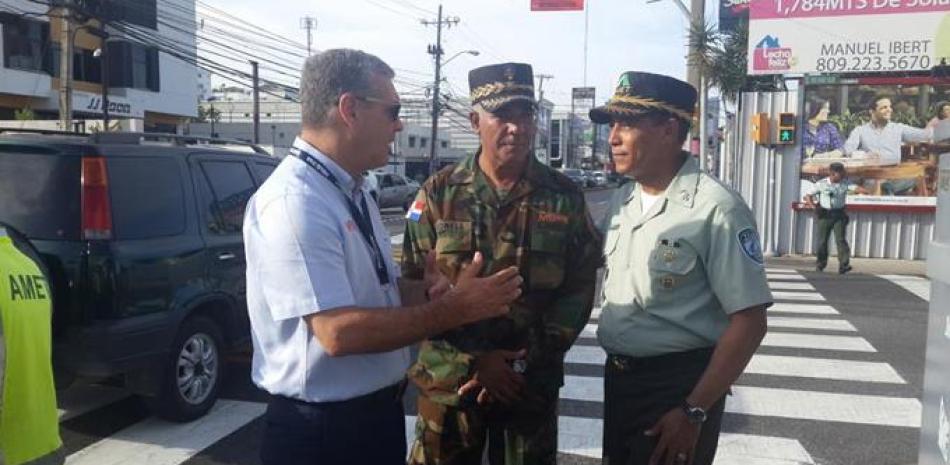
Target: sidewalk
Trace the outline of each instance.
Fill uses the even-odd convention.
[[[883,259],[851,258],[851,265],[853,269],[852,273],[857,273],[879,275],[908,275],[926,278],[926,260],[903,260]],[[794,268],[801,271],[814,271],[815,265],[815,256],[789,255],[778,257],[766,257],[767,266]],[[825,272],[835,273],[838,265],[835,257],[830,257]]]

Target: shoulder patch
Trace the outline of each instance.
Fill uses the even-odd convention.
[[[406,219],[415,222],[419,222],[423,211],[425,208],[425,202],[422,200],[415,200],[406,215]]]
[[[748,258],[760,266],[764,266],[764,260],[760,243],[759,235],[754,228],[746,228],[737,233],[737,240],[742,251]]]

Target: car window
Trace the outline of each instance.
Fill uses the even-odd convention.
[[[109,178],[114,232],[116,239],[140,239],[171,236],[183,233],[185,229],[185,199],[179,162],[175,159],[154,157],[109,157],[107,166]]]
[[[241,234],[244,212],[247,203],[255,189],[251,175],[244,162],[218,161],[205,161],[200,163],[206,186],[203,196],[204,207],[208,218],[207,230],[216,234]]]
[[[380,187],[392,187],[393,185],[393,180],[391,176],[389,175],[385,175],[381,177],[380,183]]]
[[[53,150],[40,147],[9,145],[0,145],[0,220],[14,226],[30,239],[67,240],[77,240],[80,236],[81,223],[80,214],[80,170],[81,157],[62,155]]]
[[[276,168],[276,164],[260,162],[254,163],[254,168],[257,176],[258,184],[262,184],[271,174]]]
[[[406,181],[400,176],[396,175],[392,175],[392,179],[394,184],[397,185],[402,186],[406,184]]]

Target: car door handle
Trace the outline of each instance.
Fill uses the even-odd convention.
[[[234,253],[226,252],[218,255],[218,260],[222,261],[231,260],[237,257]]]

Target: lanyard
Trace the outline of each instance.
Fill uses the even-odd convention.
[[[353,220],[357,225],[373,256],[374,266],[380,285],[386,285],[390,283],[390,279],[385,260],[375,236],[365,196],[361,194],[361,210],[345,191],[337,179],[323,163],[308,153],[293,146],[289,153],[304,162],[334,185],[341,193],[346,202]]]

